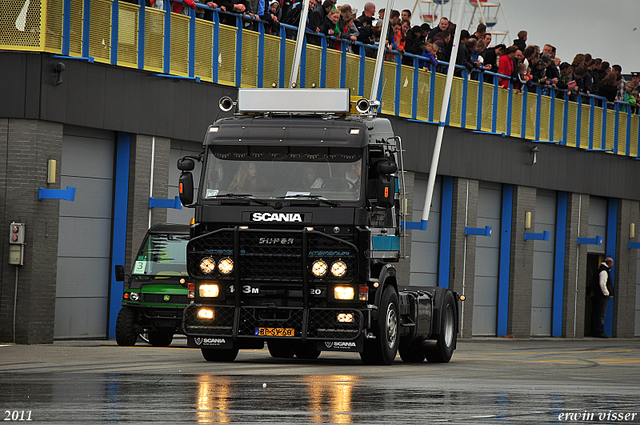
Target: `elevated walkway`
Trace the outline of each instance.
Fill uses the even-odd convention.
[[[115,0],[42,0],[30,2],[26,9],[21,3],[8,5],[0,20],[0,49],[7,50],[45,52],[66,57],[147,71],[171,78],[180,78],[238,87],[284,87],[289,77],[295,42],[285,37],[285,25],[281,25],[280,35],[270,35],[262,22],[247,22],[240,16],[224,14],[226,24],[220,23],[223,15],[213,10],[213,21],[198,19],[193,9],[188,16]],[[612,109],[599,106],[602,99],[595,96],[582,96],[575,102],[530,92],[520,92],[469,79],[455,78],[452,90],[451,106],[446,125],[479,132],[508,136],[588,150],[606,151],[618,155],[638,157],[640,116],[627,112],[627,103],[616,102]],[[389,61],[385,62],[379,96],[382,113],[407,119],[433,123],[440,110],[445,79],[444,74],[420,68],[420,60],[412,55],[414,66],[403,65],[401,55],[391,51]],[[341,50],[330,48],[337,41],[320,35],[307,36],[302,58],[299,79],[301,87],[349,87],[353,94],[368,97],[375,61],[367,56],[361,44],[355,46],[360,54],[349,53],[346,42],[341,42]],[[492,74],[497,83],[498,75]]]

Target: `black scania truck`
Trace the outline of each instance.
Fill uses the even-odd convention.
[[[222,110],[236,109],[233,117],[218,120],[207,129],[202,155],[179,159],[181,203],[196,209],[187,250],[187,269],[194,282],[189,288],[190,302],[184,310],[183,327],[190,347],[200,348],[206,361],[234,361],[239,349],[268,347],[272,357],[314,359],[324,350],[359,352],[365,364],[391,364],[398,351],[405,362],[449,362],[456,346],[459,320],[458,295],[444,287],[410,287],[399,280],[394,265],[402,258],[404,193],[401,139],[394,134],[389,120],[374,115],[375,105],[364,99],[352,102],[348,89],[240,89],[236,101],[227,97],[220,100]],[[194,201],[193,160],[203,161],[201,177]]]

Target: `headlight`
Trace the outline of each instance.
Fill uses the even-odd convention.
[[[322,260],[316,260],[312,265],[312,266],[311,270],[313,275],[317,277],[321,277],[325,275],[327,272],[328,267],[326,263]]]
[[[234,266],[233,261],[231,258],[227,257],[220,260],[218,264],[218,268],[221,274],[227,275],[230,274],[233,270]]]
[[[215,263],[214,259],[210,257],[206,257],[201,260],[199,265],[201,270],[204,274],[208,274],[212,273],[215,269]]]
[[[201,308],[198,312],[198,318],[203,319],[214,319],[215,315],[214,310],[205,308]]]
[[[351,286],[336,286],[334,289],[334,298],[338,300],[353,300],[355,295],[355,291],[353,287]]]
[[[139,299],[140,298],[138,293],[132,292],[130,294],[130,299],[133,301],[138,301]]]
[[[218,297],[219,293],[219,286],[216,284],[203,284],[199,286],[199,293],[200,297]]]
[[[346,263],[342,262],[344,261],[339,260],[339,261],[334,262],[331,267],[331,272],[334,276],[339,277],[345,276],[347,268]]]

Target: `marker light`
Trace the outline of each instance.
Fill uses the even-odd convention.
[[[230,274],[233,270],[234,266],[233,261],[231,258],[227,257],[222,259],[221,259],[218,264],[218,268],[221,274],[227,275]]]
[[[216,284],[203,284],[199,286],[199,293],[200,297],[205,297],[209,298],[218,297],[219,293],[219,286]]]
[[[346,273],[347,267],[345,263],[343,261],[339,260],[339,261],[334,262],[331,267],[331,272],[334,276],[339,277],[343,277]]]
[[[214,319],[215,315],[214,310],[205,308],[201,308],[198,312],[198,318],[203,319]]]
[[[312,266],[311,270],[313,275],[317,277],[321,277],[325,275],[327,272],[328,267],[325,261],[321,260],[316,260],[312,265]]]
[[[359,300],[362,301],[368,301],[369,289],[369,287],[367,286],[360,286],[359,289]]]
[[[334,295],[335,299],[340,300],[353,300],[355,295],[355,292],[353,287],[349,286],[336,286],[334,289]]]
[[[213,258],[209,257],[205,257],[200,261],[200,265],[199,265],[201,270],[204,274],[208,274],[212,273],[215,269],[215,261]]]

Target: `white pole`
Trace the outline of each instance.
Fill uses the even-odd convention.
[[[155,136],[152,137],[151,161],[150,177],[149,198],[153,197],[154,172],[155,152]],[[148,228],[150,228],[152,223],[152,210],[153,209],[149,208],[148,221]]]
[[[371,90],[370,95],[370,99],[374,105],[378,102],[377,95],[379,85],[386,47],[387,36],[388,32],[390,15],[393,7],[394,0],[387,0],[383,22],[375,65]]]
[[[424,205],[421,223],[421,230],[426,230],[435,184],[437,170],[448,109],[451,92],[451,88],[459,44],[459,33],[461,29],[461,24],[464,13],[465,1],[461,0],[456,22],[456,30],[453,36],[453,47],[450,59],[449,64],[438,129],[428,180],[427,192]]]
[[[293,88],[297,80],[299,67],[300,63],[302,50],[304,41],[304,37],[306,29],[306,23],[308,14],[309,0],[302,0],[300,19],[299,23],[295,49],[289,83],[288,87]]]

